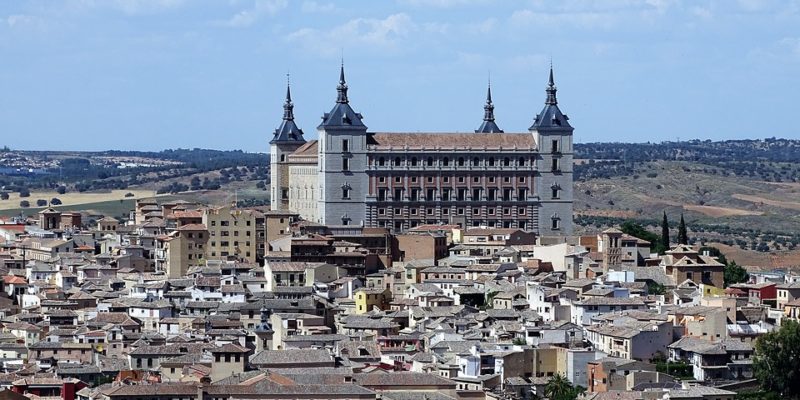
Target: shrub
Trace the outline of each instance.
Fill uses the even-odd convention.
[[[62,203],[62,201],[58,198],[52,198],[50,202],[52,206],[53,205],[61,205]]]
[[[47,201],[43,199],[38,199],[36,202],[37,206],[39,207],[43,207],[47,205]]]
[[[30,207],[30,202],[26,200],[21,200],[19,204],[21,208],[26,208]]]

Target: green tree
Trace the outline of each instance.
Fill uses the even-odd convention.
[[[784,319],[780,329],[766,334],[759,338],[755,344],[753,362],[754,373],[763,390],[776,393],[786,399],[800,399],[800,323],[794,320]]]
[[[724,267],[724,286],[727,287],[733,284],[745,282],[749,281],[749,275],[746,269],[740,266],[733,260]]]
[[[662,232],[661,235],[661,243],[666,252],[670,247],[670,241],[669,224],[666,213],[664,210],[663,217],[661,227]],[[663,254],[661,251],[659,254]]]
[[[632,220],[627,220],[620,225],[620,230],[624,233],[638,238],[650,242],[650,247],[652,252],[662,254],[666,249],[662,246],[661,239],[658,235],[649,231],[639,224]]]
[[[575,400],[577,397],[585,392],[584,388],[580,386],[574,386],[564,375],[558,374],[550,378],[547,384],[546,383],[544,394],[550,400]]]
[[[687,228],[685,223],[683,214],[681,214],[680,219],[678,230],[678,243],[680,244],[687,245],[688,243],[688,235]]]

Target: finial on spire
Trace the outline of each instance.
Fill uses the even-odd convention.
[[[339,83],[337,87],[338,96],[337,97],[337,103],[341,103],[346,104],[348,103],[347,90],[348,88],[346,83],[344,70],[343,59],[342,61],[340,71],[340,76]]]
[[[293,110],[293,104],[291,98],[290,86],[289,73],[287,73],[287,82],[286,97],[284,107],[284,113],[283,120],[288,121],[294,121]]]
[[[557,100],[556,95],[557,89],[554,82],[554,75],[553,71],[552,60],[551,61],[549,76],[549,80],[547,90],[546,88],[547,98],[545,104],[550,105],[557,105]]]
[[[479,133],[502,133],[503,131],[499,128],[495,122],[494,110],[494,106],[492,101],[491,88],[491,82],[489,78],[487,89],[486,103],[484,107],[485,112],[484,115],[483,122],[479,128],[474,132]]]

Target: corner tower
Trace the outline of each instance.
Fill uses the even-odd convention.
[[[556,95],[557,89],[554,82],[553,68],[551,64],[548,85],[546,89],[547,96],[543,110],[538,114],[529,130],[533,134],[538,149],[536,191],[540,200],[540,205],[538,215],[538,234],[543,235],[572,235],[573,196],[573,128],[570,124],[568,116],[559,109]]]
[[[367,156],[367,128],[362,121],[362,115],[354,111],[349,104],[348,89],[342,64],[340,71],[340,77],[337,89],[337,100],[332,110],[322,116],[322,121],[318,127],[319,139],[319,161],[320,190],[318,211],[320,220],[318,222],[328,225],[363,225],[366,221],[366,197],[368,193]]]
[[[273,138],[270,142],[270,201],[272,210],[280,210],[285,211],[289,209],[289,170],[288,155],[292,153],[305,143],[302,130],[294,123],[293,104],[291,98],[290,87],[287,81],[286,97],[284,105],[284,113],[282,121],[278,128],[275,130]]]

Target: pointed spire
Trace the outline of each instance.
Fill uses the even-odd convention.
[[[492,101],[491,90],[491,82],[489,81],[487,89],[486,103],[484,107],[485,112],[483,122],[479,128],[474,132],[479,133],[502,133],[503,131],[499,128],[495,122],[494,110],[494,106]]]
[[[344,71],[343,60],[342,62],[340,72],[340,78],[339,83],[337,87],[338,96],[337,97],[337,103],[345,104],[349,103],[347,93],[348,88],[345,79],[345,75]]]
[[[554,83],[554,78],[552,62],[551,60],[548,86],[546,90],[547,98],[545,104],[550,105],[557,105],[557,100],[556,95],[557,89]]]
[[[484,107],[485,113],[484,117],[484,121],[495,121],[494,114],[494,107],[492,102],[491,91],[491,86],[490,82],[487,88],[487,93],[486,104]]]
[[[290,84],[289,79],[289,75],[287,72],[287,82],[286,97],[284,107],[284,113],[283,120],[288,121],[294,121],[293,110],[293,104],[291,99]]]

